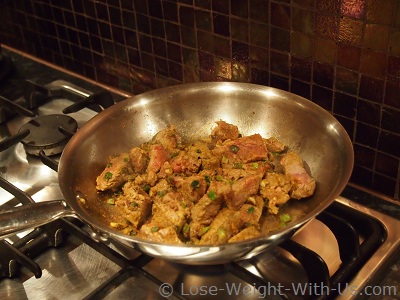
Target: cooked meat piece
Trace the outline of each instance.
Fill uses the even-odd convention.
[[[315,181],[306,170],[304,163],[296,152],[287,152],[287,147],[274,137],[264,138],[257,134],[241,137],[238,127],[220,120],[209,136],[184,145],[175,126],[169,126],[155,135],[152,140],[130,149],[130,153],[124,153],[110,157],[108,165],[96,180],[96,187],[98,191],[112,190],[107,201],[111,210],[115,209],[110,215],[110,226],[125,234],[153,241],[177,244],[185,243],[194,244],[217,244],[247,239],[260,235],[260,221],[263,217],[262,231],[274,230],[279,208],[292,198],[298,199],[310,196],[315,191]],[[274,226],[268,227],[272,222]]]
[[[257,161],[255,162],[240,164],[237,166],[244,170],[249,171],[256,171],[259,173],[264,174],[269,170],[273,170],[274,167],[272,163],[268,161]]]
[[[268,151],[273,152],[280,153],[286,150],[287,149],[286,145],[285,145],[278,140],[274,137],[270,137],[270,138],[264,140]]]
[[[164,179],[173,174],[173,171],[169,161],[165,161],[162,165],[158,173],[157,174],[158,178],[160,178]]]
[[[241,219],[241,215],[239,211],[234,211],[227,208],[223,208],[218,214],[212,222],[207,232],[203,235],[201,237],[199,244],[217,244],[226,243],[234,235],[238,233],[244,224],[243,220]]]
[[[210,149],[210,144],[204,141],[198,141],[194,143],[189,147],[188,146],[188,151],[193,153],[194,152],[201,160],[201,169],[205,170],[209,170],[217,168],[221,167],[220,166],[220,158],[214,155]]]
[[[154,186],[157,182],[158,178],[156,173],[151,171],[147,171],[149,172],[142,174],[135,177],[134,181],[135,185],[140,186],[144,191],[148,192],[152,186]]]
[[[247,227],[248,226],[252,225],[255,226],[259,226],[259,222],[262,214],[263,212],[264,204],[264,200],[259,196],[255,196],[253,197],[249,197],[246,203],[242,205],[240,209],[241,215],[241,217]]]
[[[156,242],[160,242],[174,244],[183,244],[183,243],[180,239],[175,227],[174,226],[170,226],[163,228],[158,228],[158,227],[151,224],[147,224],[143,225],[138,233],[138,237],[143,239]]]
[[[181,144],[181,138],[179,134],[177,133],[176,128],[176,127],[172,125],[158,132],[153,138],[152,142],[155,144],[159,144],[161,145],[170,152],[174,150]]]
[[[241,241],[257,237],[262,233],[254,226],[250,226],[245,228],[228,240],[228,243]]]
[[[230,196],[231,192],[231,185],[228,183],[215,181],[211,181],[208,191],[194,206],[191,211],[190,236],[192,240],[196,239],[200,236],[203,231],[203,229],[209,225],[218,213],[223,203]]]
[[[133,173],[128,153],[121,153],[121,154],[110,157],[108,163],[106,167],[101,174],[97,177],[96,182],[96,189],[100,191],[111,190],[115,190],[118,188],[129,179],[129,175]]]
[[[198,154],[196,154],[193,150],[192,152],[184,151],[180,151],[178,155],[171,159],[170,163],[173,173],[182,173],[188,175],[190,175],[198,172],[200,168],[201,164],[201,160]]]
[[[226,203],[229,208],[234,210],[238,210],[247,199],[251,196],[257,194],[261,180],[262,180],[262,174],[257,174],[253,175],[250,175],[242,178],[236,181],[232,185],[232,192],[231,197],[226,199]]]
[[[215,156],[221,157],[221,163],[223,167],[230,168],[235,168],[237,163],[246,163],[260,161],[267,159],[268,152],[264,142],[262,138],[259,134],[254,134],[254,135],[242,137],[235,140],[227,140],[226,142],[218,144],[216,146],[212,151]]]
[[[216,141],[224,141],[230,139],[237,139],[239,136],[239,131],[237,126],[227,123],[221,120],[216,122],[217,126],[211,133],[211,138]]]
[[[152,226],[156,226],[161,229],[170,226],[174,226],[177,232],[179,232],[190,216],[190,211],[194,205],[189,201],[183,195],[177,192],[172,191],[160,197],[153,198],[152,217],[150,223]]]
[[[168,192],[172,191],[172,187],[167,180],[163,179],[161,179],[152,187],[150,188],[149,195],[153,198],[158,197],[162,197],[168,193]]]
[[[174,182],[178,192],[182,194],[193,203],[197,203],[200,198],[204,195],[208,187],[207,183],[204,176],[198,175],[192,175],[194,176],[186,177],[182,177],[178,176],[174,177]]]
[[[262,197],[268,201],[267,204],[268,211],[273,214],[277,214],[280,206],[286,203],[290,198],[289,194],[288,194],[292,187],[291,179],[289,175],[282,174],[278,173],[267,173],[266,178],[260,182],[260,188],[260,192],[259,192]]]
[[[214,178],[219,181],[223,181],[230,182],[232,185],[236,181],[242,178],[252,175],[258,175],[263,177],[265,173],[273,168],[268,162],[255,162],[253,163],[243,164],[241,168],[233,168],[235,169],[227,168],[221,168],[215,169],[217,174]]]
[[[170,158],[170,156],[168,152],[163,146],[159,144],[154,144],[156,145],[151,145],[149,148],[149,163],[147,167],[147,171],[151,171],[157,173],[160,169],[163,164]]]
[[[292,190],[290,192],[290,196],[295,199],[299,199],[311,196],[315,192],[316,183],[314,179],[307,172],[304,167],[303,161],[299,154],[293,151],[291,151],[284,155],[280,162],[284,169],[284,173],[290,176],[292,180],[293,184]]]
[[[130,150],[129,156],[131,164],[132,164],[133,170],[136,173],[144,173],[146,170],[149,161],[149,157],[147,153],[139,147],[135,147]]]
[[[151,212],[152,202],[148,194],[147,194],[139,187],[128,181],[129,182],[125,183],[122,189],[123,193],[118,196],[115,202],[115,205],[122,208],[125,214],[125,218],[132,224],[134,228],[139,228],[149,216]]]
[[[216,170],[218,175],[216,177],[217,180],[223,180],[219,178],[223,178],[225,180],[229,181],[232,183],[237,180],[251,175],[263,174],[265,172],[259,172],[259,170],[257,169],[241,169],[243,168],[237,169],[233,169],[221,168]]]

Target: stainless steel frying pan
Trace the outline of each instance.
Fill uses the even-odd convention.
[[[352,171],[354,158],[352,144],[345,130],[332,115],[312,102],[288,92],[269,87],[243,83],[200,83],[179,85],[151,91],[125,100],[105,110],[86,123],[72,138],[67,145],[60,159],[59,168],[59,184],[65,200],[47,202],[31,205],[16,211],[3,212],[0,216],[1,235],[6,235],[17,230],[39,225],[59,217],[76,216],[89,225],[102,237],[116,240],[152,256],[187,264],[216,264],[250,257],[290,237],[306,223],[330,205],[342,191],[347,183]],[[250,240],[229,244],[214,246],[174,245],[155,243],[124,235],[109,228],[109,212],[104,201],[100,201],[95,188],[95,178],[104,168],[109,155],[126,151],[132,147],[147,141],[156,133],[170,124],[175,124],[185,139],[189,140],[208,136],[215,126],[214,122],[221,119],[238,126],[242,134],[247,135],[258,133],[265,137],[274,136],[286,144],[292,149],[299,151],[317,182],[316,192],[311,198],[299,201],[290,201],[282,209],[291,215],[293,220],[285,227]]]

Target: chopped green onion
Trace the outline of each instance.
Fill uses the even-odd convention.
[[[284,227],[288,225],[286,224],[292,220],[292,219],[290,215],[288,214],[284,214],[280,215],[280,227]]]
[[[113,174],[110,172],[106,172],[104,176],[106,180],[110,180],[112,178]]]
[[[258,169],[259,166],[257,162],[253,162],[252,165],[253,169]]]
[[[233,162],[233,168],[236,169],[242,169],[243,165],[243,164],[239,162],[235,162],[234,164]]]
[[[218,181],[225,181],[224,177],[221,175],[216,175],[215,179]]]
[[[205,175],[204,178],[208,186],[210,184],[211,180],[209,175]]]
[[[189,225],[185,223],[183,226],[182,231],[184,233],[188,233],[190,230],[190,226]]]
[[[155,226],[151,228],[152,233],[153,232],[157,232],[159,230],[158,226]]]
[[[236,145],[231,145],[229,148],[232,153],[237,153],[239,151],[239,147]]]
[[[253,213],[255,209],[254,206],[250,206],[247,210],[248,213],[251,214]]]
[[[163,190],[159,190],[161,191],[157,191],[157,195],[160,197],[163,197],[167,192]]]
[[[196,189],[200,187],[200,182],[197,180],[193,180],[191,184],[192,188]]]
[[[222,228],[219,228],[217,231],[217,232],[219,239],[223,239],[225,238],[227,234],[226,235],[226,230]]]
[[[207,227],[203,227],[199,232],[199,236],[201,236],[205,234],[210,228],[210,226],[205,226]]]
[[[110,198],[105,202],[110,205],[115,205],[115,199],[114,198]]]
[[[214,201],[217,197],[216,193],[212,191],[209,191],[207,194],[207,195],[210,199]]]
[[[283,214],[281,215],[280,216],[280,220],[281,222],[286,223],[290,222],[292,219],[290,215],[288,214]]]
[[[147,193],[150,191],[151,187],[149,184],[146,183],[141,186],[143,190]]]
[[[137,207],[140,205],[136,202],[131,202],[130,204],[129,202],[129,207]]]
[[[178,151],[171,153],[170,157],[173,158],[179,155],[179,151]]]

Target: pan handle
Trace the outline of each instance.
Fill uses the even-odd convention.
[[[26,204],[9,210],[0,211],[0,239],[23,230],[40,226],[59,218],[76,216],[74,212],[63,199],[43,202],[33,203]]]

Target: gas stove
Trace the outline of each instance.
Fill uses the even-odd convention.
[[[95,237],[88,226],[76,219],[62,218],[36,228],[27,230],[0,240],[0,299],[114,299],[118,298],[157,299],[202,299],[212,297],[220,299],[305,299],[351,299],[381,296],[396,297],[398,287],[395,281],[388,280],[388,273],[397,276],[397,257],[400,247],[400,209],[394,202],[349,184],[343,192],[329,208],[307,224],[292,238],[250,259],[225,264],[208,266],[186,266],[147,256],[111,240],[102,241]],[[129,95],[75,76],[9,49],[4,51],[15,64],[14,74],[0,83],[0,211],[33,202],[40,202],[63,198],[58,186],[57,163],[63,148],[71,137],[83,124],[102,110],[125,98]]]

